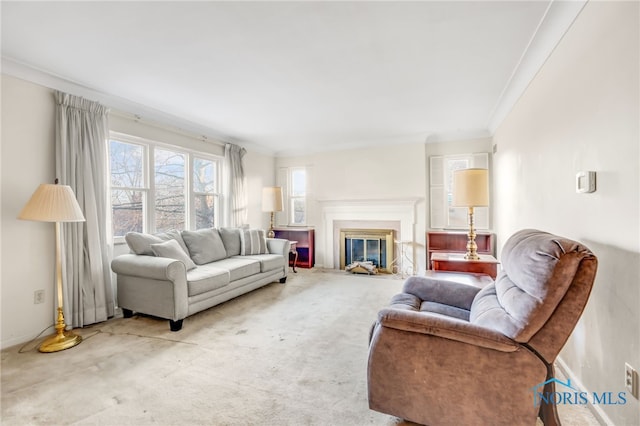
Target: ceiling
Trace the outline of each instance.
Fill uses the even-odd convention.
[[[424,1],[402,2],[383,1],[197,2],[1,2],[3,72],[32,80],[45,80],[52,87],[93,98],[113,108],[200,134],[282,155],[348,148],[489,137],[574,20],[583,3],[542,1]]]

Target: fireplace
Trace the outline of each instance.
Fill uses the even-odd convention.
[[[394,229],[394,239],[405,241],[415,242],[414,232],[417,214],[417,204],[423,199],[417,198],[409,199],[359,200],[318,200],[321,207],[321,225],[318,230],[318,236],[316,248],[316,265],[331,269],[340,267],[340,229]],[[413,245],[409,245],[410,249],[409,256],[413,259]]]
[[[382,272],[391,273],[394,251],[393,253],[394,241],[394,230],[390,229],[340,229],[340,269],[345,269],[346,266],[356,262],[372,262],[378,272]]]

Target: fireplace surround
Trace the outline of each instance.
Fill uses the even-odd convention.
[[[339,236],[341,228],[384,229],[393,229],[395,232],[394,239],[415,242],[416,206],[420,198],[408,199],[362,200],[320,200],[322,219],[322,235],[317,239],[318,251],[322,250],[322,267],[330,269],[337,269],[340,265],[340,257]]]

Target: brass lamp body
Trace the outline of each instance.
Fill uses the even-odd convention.
[[[269,238],[275,238],[274,225],[274,218],[275,212],[271,211],[270,214],[270,227],[267,236]]]
[[[55,352],[70,348],[79,344],[83,339],[79,336],[70,331],[65,331],[66,326],[63,313],[62,273],[61,262],[60,222],[55,222],[56,242],[56,283],[58,302],[56,326],[55,324],[56,334],[46,339],[39,347],[40,352],[48,353]]]
[[[468,241],[466,247],[467,251],[464,258],[468,260],[478,260],[480,259],[477,253],[477,243],[475,242],[476,234],[474,226],[474,207],[470,206],[472,207],[468,207],[469,226]]]

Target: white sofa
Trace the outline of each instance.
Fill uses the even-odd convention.
[[[132,253],[119,256],[112,261],[111,268],[117,275],[117,299],[125,317],[130,317],[136,312],[169,319],[171,331],[180,331],[184,318],[275,281],[285,283],[287,276],[290,244],[288,240],[264,238],[264,230],[253,230],[238,228],[209,228],[196,231],[171,231],[159,234],[128,233],[125,238]]]

